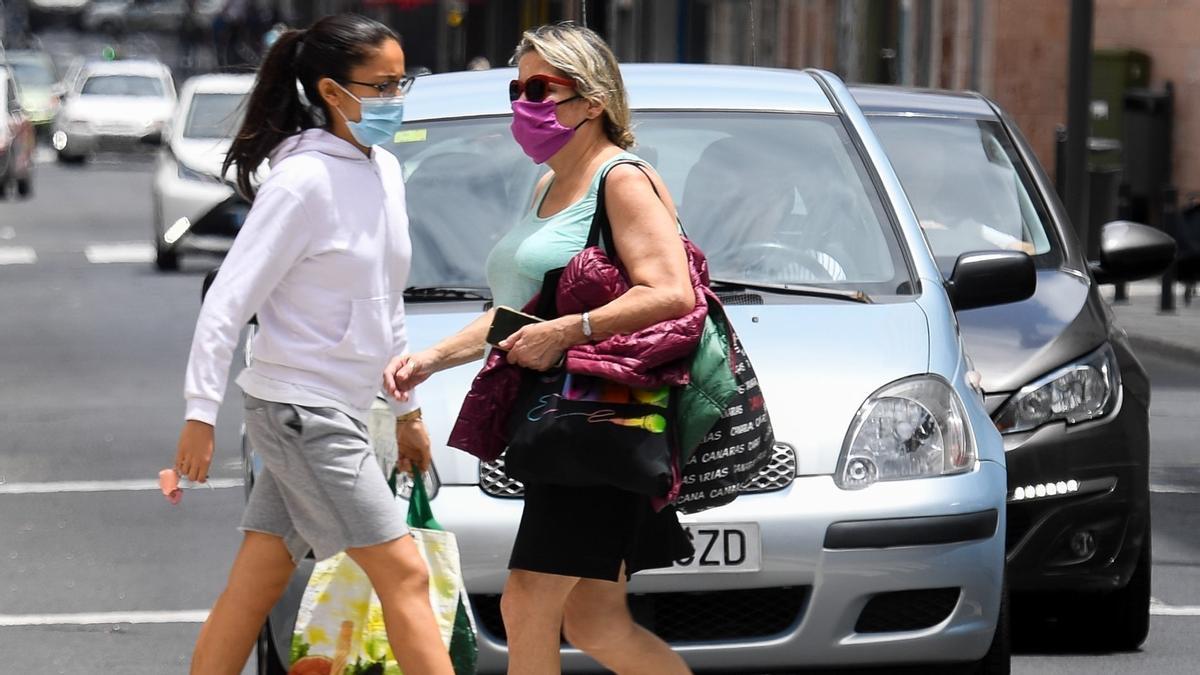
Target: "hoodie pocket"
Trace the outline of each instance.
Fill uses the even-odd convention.
[[[345,332],[340,341],[329,350],[330,354],[346,359],[363,361],[378,360],[387,360],[392,347],[392,335],[389,296],[375,298],[352,300],[350,318]]]

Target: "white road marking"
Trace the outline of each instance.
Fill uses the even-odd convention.
[[[135,480],[38,482],[19,482],[7,483],[0,481],[0,495],[31,494],[83,493],[133,491],[156,491],[160,489],[156,479]],[[207,483],[200,485],[185,485],[185,489],[197,490],[209,486],[213,489],[221,489],[242,487],[243,483],[242,479],[210,479]]]
[[[119,243],[93,244],[86,247],[84,253],[89,262],[97,264],[120,263],[147,263],[155,260],[155,252],[153,244],[146,242],[121,242]]]
[[[143,611],[24,615],[8,615],[0,614],[0,627],[75,625],[149,624],[203,623],[209,614],[209,610],[181,610],[179,611]]]
[[[1166,604],[1152,597],[1150,603],[1150,614],[1160,616],[1200,616],[1200,606],[1179,606]]]
[[[0,248],[0,265],[29,264],[37,263],[37,256],[36,252],[32,247],[18,246],[6,246]]]

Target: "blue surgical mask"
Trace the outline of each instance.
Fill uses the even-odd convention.
[[[391,142],[401,126],[403,119],[404,99],[403,95],[388,97],[377,97],[361,98],[348,91],[340,84],[335,82],[345,93],[359,102],[361,110],[360,122],[350,121],[339,107],[338,111],[343,117],[351,133],[360,144],[367,147]]]

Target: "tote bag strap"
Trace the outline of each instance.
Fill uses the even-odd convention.
[[[607,177],[613,168],[623,164],[628,164],[634,166],[646,176],[656,195],[661,199],[661,195],[641,160],[623,159],[613,163],[605,169],[601,177],[597,190],[595,214],[589,232],[585,248],[602,245],[605,251],[609,252],[611,257],[615,257],[616,249],[610,222],[607,215],[605,194]]]

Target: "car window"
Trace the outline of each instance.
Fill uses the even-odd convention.
[[[205,139],[217,139],[232,138],[236,133],[242,114],[241,107],[245,99],[245,94],[207,93],[198,93],[193,96],[182,135],[186,138]]]
[[[24,87],[28,88],[35,87],[51,87],[56,81],[52,70],[47,64],[35,61],[13,60],[10,65],[18,82]]]
[[[884,145],[943,273],[949,275],[959,254],[971,251],[999,249],[1022,250],[1032,255],[1041,267],[1061,264],[1059,246],[1042,203],[1024,165],[999,121],[951,118],[873,116],[870,122]]]
[[[152,97],[164,97],[164,89],[162,81],[156,78],[145,76],[119,75],[98,75],[87,78],[81,90],[81,95],[114,96]]]
[[[638,145],[633,150],[657,168],[671,191],[688,235],[706,252],[713,278],[759,284],[803,284],[862,290],[874,295],[907,294],[912,287],[898,239],[862,163],[838,117],[828,115],[748,113],[653,113],[634,114]],[[493,245],[528,210],[541,168],[532,164],[512,139],[507,117],[410,125],[389,149],[400,158],[404,169],[414,247],[412,284],[422,286],[486,286],[482,265]]]

